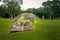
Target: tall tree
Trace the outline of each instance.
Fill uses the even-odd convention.
[[[40,7],[39,9],[38,7],[38,10],[41,14],[42,12],[42,19],[44,20],[45,19],[46,9],[44,7]]]
[[[48,13],[50,18],[50,20],[53,13],[54,15],[53,11],[53,7],[52,9],[53,3],[53,2],[48,0],[47,2],[43,2],[43,4],[41,4],[45,7],[44,8],[48,10]]]
[[[10,16],[11,14],[11,18],[15,17],[16,14],[17,16],[20,12],[21,11],[20,7],[21,9],[20,5],[24,3],[23,2],[22,0],[3,0],[4,5],[7,9],[7,11],[9,14]]]
[[[47,10],[51,12],[47,13],[50,15],[50,20],[51,18],[51,16],[54,15],[56,17],[60,16],[60,1],[59,0],[55,0],[49,1],[49,0],[45,2],[44,1],[42,5],[47,9],[49,9]]]
[[[18,11],[19,10],[20,12],[19,8],[20,10],[20,6],[16,3],[18,2],[11,1],[6,5],[8,5],[7,9],[8,7],[8,11],[11,16],[11,18],[15,17],[15,15]]]
[[[0,17],[2,17],[5,13],[5,8],[2,6],[0,6]]]
[[[55,15],[56,16],[60,16],[60,1],[58,0],[53,0],[53,8]]]

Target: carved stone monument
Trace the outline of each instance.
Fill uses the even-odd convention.
[[[34,19],[38,19],[38,17],[31,13],[25,13],[21,14],[14,19],[14,23],[13,23],[12,27],[11,27],[9,32],[11,33],[18,32],[29,31],[33,29]],[[22,22],[22,20],[23,20],[23,21]],[[23,22],[24,21],[26,22]]]

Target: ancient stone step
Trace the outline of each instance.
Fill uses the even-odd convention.
[[[33,29],[34,20],[39,18],[35,15],[31,13],[30,14],[28,13],[24,13],[22,14],[21,14],[14,19],[14,22],[10,29],[10,33],[19,32],[23,31],[21,32],[25,31],[28,31]],[[27,22],[20,22],[20,20],[27,20]]]

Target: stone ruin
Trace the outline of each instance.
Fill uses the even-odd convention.
[[[35,16],[34,18],[35,14],[33,17],[33,14],[29,14],[25,13],[23,14],[21,14],[14,19],[14,23],[13,23],[12,27],[11,27],[9,32],[11,33],[18,32],[29,31],[33,29],[34,20]],[[28,22],[24,22],[26,23],[22,22],[19,22],[19,20],[28,20]]]

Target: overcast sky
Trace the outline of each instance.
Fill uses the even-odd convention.
[[[23,2],[22,9],[33,8],[33,7],[36,8],[41,7],[43,2],[48,0],[23,0]]]
[[[22,4],[21,9],[34,8],[32,7],[36,8],[41,7],[43,2],[48,0],[23,0],[23,6]],[[4,3],[0,2],[0,5]]]

